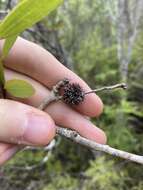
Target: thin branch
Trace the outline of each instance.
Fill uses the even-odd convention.
[[[127,160],[128,160],[141,164],[143,164],[143,156],[140,156],[135,154],[129,153],[125,151],[120,150],[113,148],[108,145],[103,145],[87,139],[81,136],[75,131],[74,131],[67,129],[59,127],[57,129],[57,134],[59,134],[59,135],[69,139],[73,141],[74,142],[87,147],[93,150],[100,151],[104,152],[117,157],[123,158]]]
[[[87,147],[93,150],[105,152],[111,155],[123,158],[140,164],[143,164],[143,156],[141,156],[130,153],[120,150],[113,148],[108,145],[103,145],[87,139],[79,135],[76,131],[72,131],[72,130],[59,127],[57,127],[57,131],[56,131],[59,135],[69,139],[77,143]],[[50,96],[45,99],[41,104],[39,107],[39,109],[43,110],[52,102],[62,98],[59,94],[58,92],[60,89],[62,87],[68,83],[69,83],[69,81],[68,79],[64,79],[56,84],[51,92]],[[111,86],[101,88],[90,91],[85,93],[86,94],[102,91],[107,90],[111,90],[119,88],[125,89],[127,88],[126,84],[122,83],[123,84],[119,84]]]
[[[109,90],[120,89],[118,88],[126,89],[127,87],[128,86],[124,83],[120,83],[122,84],[111,85],[113,86],[107,86],[97,89],[89,91],[90,92],[85,92],[85,95],[88,94],[96,92],[104,91],[107,90],[108,91]]]
[[[9,10],[0,10],[0,14],[1,14],[5,15],[9,13]]]
[[[46,154],[41,161],[37,164],[27,166],[23,167],[19,166],[11,166],[8,168],[21,171],[29,171],[33,170],[37,168],[39,168],[46,164],[49,159],[50,158],[52,154],[51,155],[51,151],[47,152]]]
[[[6,92],[3,86],[3,85],[0,84],[0,100],[1,98],[4,99],[6,98]]]
[[[48,104],[50,104],[52,102],[57,101],[61,98],[59,96],[55,96],[55,95],[52,90],[51,92],[47,98],[40,104],[39,109],[41,110],[45,110]]]

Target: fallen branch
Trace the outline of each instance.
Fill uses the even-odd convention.
[[[88,147],[88,148],[93,150],[105,152],[111,155],[118,157],[135,162],[141,164],[143,164],[143,156],[141,156],[124,151],[113,148],[108,145],[103,145],[87,139],[81,136],[75,131],[69,129],[58,127],[57,128],[56,133],[59,135],[69,139],[76,143]],[[65,79],[61,81],[54,86],[49,96],[43,101],[39,107],[39,109],[44,110],[51,102],[56,101],[63,98],[62,97],[60,93],[59,94],[60,89],[69,83],[68,79]],[[122,83],[122,84],[113,85],[113,86],[104,87],[87,92],[84,92],[84,95],[90,94],[91,93],[98,92],[106,90],[111,90],[119,88],[126,89],[126,84]]]

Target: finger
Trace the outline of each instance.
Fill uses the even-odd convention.
[[[95,126],[87,119],[82,115],[76,111],[70,108],[70,107],[59,101],[58,102],[52,103],[49,105],[45,111],[53,118],[57,125],[58,125],[70,128],[76,130],[81,135],[87,138],[103,144],[106,142],[106,137],[104,132]],[[49,95],[49,90],[39,83],[31,79],[30,78],[12,71],[8,71],[7,69],[6,73],[7,78],[12,78],[15,76],[16,78],[20,78],[26,80],[31,83],[34,87],[36,91],[36,93],[33,97],[28,99],[23,102],[31,105],[38,107],[43,100]]]
[[[8,144],[4,143],[0,143],[0,167],[2,165],[12,157],[12,156],[21,148],[16,145]]]
[[[0,156],[8,149],[12,148],[12,147],[16,145],[5,143],[0,143]]]
[[[54,136],[55,134],[55,125],[53,121],[50,116],[49,116],[43,112],[32,107],[25,105],[24,104],[9,100],[5,100],[1,99],[0,102],[0,141],[15,144],[36,145],[44,145],[49,143]]]
[[[74,73],[65,67],[50,54],[50,53],[39,46],[35,44],[21,38],[18,38],[18,39],[11,51],[7,59],[6,60],[5,64],[7,67],[15,70],[25,74],[33,78],[47,86],[48,88],[52,88],[52,86],[56,84],[58,81],[63,79],[64,78],[69,78],[71,82],[75,82],[79,84],[83,89],[85,91],[89,91],[90,89],[88,85]],[[86,115],[91,116],[97,116],[102,112],[103,106],[101,99],[95,94],[91,94],[86,96],[84,102],[80,104],[81,105],[75,107],[76,109]]]
[[[89,120],[84,117],[79,113],[73,110],[71,110],[67,107],[65,107],[61,109],[61,105],[58,105],[58,106],[54,104],[53,106],[51,105],[50,104],[48,108],[47,106],[46,112],[51,115],[52,118],[56,121],[57,121],[57,125],[58,125],[72,129],[76,131],[82,136],[90,140],[92,140],[98,143],[102,144],[106,144],[107,139],[105,134],[101,129],[97,127]]]

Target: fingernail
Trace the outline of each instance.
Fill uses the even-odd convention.
[[[54,131],[55,129],[54,124],[51,118],[47,116],[40,114],[42,115],[33,114],[28,115],[28,119],[26,131],[25,132],[23,138],[25,142],[25,144],[39,145],[43,145],[48,144],[51,139],[53,138],[55,131]]]

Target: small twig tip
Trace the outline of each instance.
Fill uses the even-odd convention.
[[[127,89],[128,87],[126,83],[122,83],[121,86],[123,89]]]

